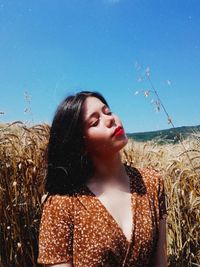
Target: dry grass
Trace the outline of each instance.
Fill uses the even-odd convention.
[[[29,128],[22,124],[21,127],[14,125],[2,128],[0,132],[0,157],[1,161],[0,176],[0,201],[1,205],[0,244],[0,266],[4,267],[15,266],[25,267],[32,266],[36,266],[35,261],[37,254],[37,239],[39,222],[41,211],[41,197],[43,193],[43,186],[45,174],[46,154],[46,147],[48,139],[49,127],[48,125],[36,125],[35,127]]]
[[[50,128],[48,124],[40,125],[36,125],[30,128],[26,127],[23,123],[19,122],[7,127],[0,128],[0,157],[1,161],[0,176],[0,201],[1,205],[0,212],[0,266],[5,267],[17,266],[22,267],[37,266],[36,261],[38,251],[37,246],[38,230],[41,213],[41,197],[45,193],[43,187],[46,170],[46,148]],[[167,219],[167,234],[169,266],[200,266],[200,187],[199,183],[200,173],[200,132],[195,136],[183,141],[187,151],[187,155],[180,144],[173,145],[169,144],[161,146],[153,142],[140,143],[130,140],[126,147],[121,152],[122,160],[128,162],[136,167],[145,167],[149,165],[158,170],[164,177],[167,199],[168,218]],[[188,154],[193,164],[188,159]]]

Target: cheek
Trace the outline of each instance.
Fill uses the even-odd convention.
[[[102,131],[95,129],[91,129],[87,132],[86,141],[86,147],[91,151],[97,151],[109,149],[110,146],[112,146],[112,138],[110,137],[111,133],[106,132],[102,130]]]
[[[87,134],[87,143],[92,145],[95,144],[95,145],[104,143],[108,141],[109,141],[109,133],[99,129],[98,130],[96,129],[90,129]]]

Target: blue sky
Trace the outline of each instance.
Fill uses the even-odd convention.
[[[171,128],[166,116],[162,109],[157,113],[155,102],[156,98],[152,91],[146,98],[143,91],[152,90],[149,82],[142,79],[146,69],[150,69],[150,78],[175,126],[191,126],[200,124],[200,81],[199,77],[200,69],[200,2],[196,0],[171,0],[167,1],[149,0],[41,0],[34,1],[26,0],[8,0],[0,1],[0,112],[4,112],[0,117],[0,122],[12,122],[16,120],[31,123],[51,123],[55,109],[65,96],[84,90],[99,91],[107,99],[112,111],[120,117],[126,132],[140,132]],[[25,97],[25,91],[30,96],[30,107]]]

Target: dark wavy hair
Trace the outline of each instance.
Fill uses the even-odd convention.
[[[85,183],[94,173],[94,167],[88,155],[83,154],[86,150],[83,129],[83,111],[82,107],[85,100],[88,96],[96,97],[109,107],[109,106],[103,95],[96,91],[82,91],[68,96],[60,103],[55,112],[51,126],[47,150],[47,172],[45,184],[45,189],[48,193],[48,195],[59,194],[69,194]]]

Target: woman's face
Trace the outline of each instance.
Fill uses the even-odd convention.
[[[87,152],[90,156],[95,155],[105,156],[109,156],[109,155],[117,152],[127,144],[128,139],[125,133],[117,136],[113,135],[115,129],[119,126],[123,126],[120,120],[117,115],[113,114],[112,112],[102,101],[95,97],[89,95],[84,102],[83,107],[83,117],[84,127],[83,132],[84,132],[86,148]]]

